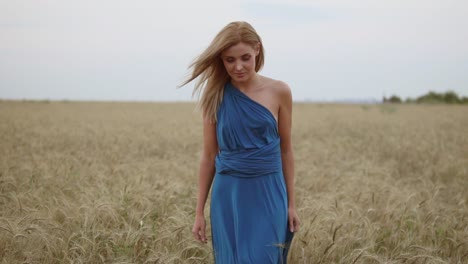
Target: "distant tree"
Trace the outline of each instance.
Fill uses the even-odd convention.
[[[387,101],[390,103],[400,103],[402,102],[401,98],[395,95],[392,95]]]
[[[443,101],[443,97],[442,95],[432,91],[431,90],[428,94],[418,97],[416,100],[417,103],[442,103]]]
[[[456,93],[452,91],[447,91],[443,96],[443,101],[446,103],[453,104],[457,104],[462,102]]]
[[[468,104],[468,97],[460,97],[453,91],[450,90],[444,93],[439,93],[431,91],[424,95],[420,96],[415,99],[409,97],[403,102],[408,103],[434,103],[438,104],[442,103],[451,104]],[[401,98],[396,95],[392,95],[392,96],[388,98],[384,96],[383,99],[383,103],[402,103]]]

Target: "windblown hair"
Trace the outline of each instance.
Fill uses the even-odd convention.
[[[257,72],[263,67],[264,61],[264,50],[261,44],[261,38],[250,24],[246,22],[231,22],[222,29],[216,36],[206,50],[193,61],[188,68],[192,70],[191,76],[179,86],[183,86],[199,77],[195,84],[192,96],[196,94],[201,95],[199,102],[199,106],[202,110],[203,116],[213,122],[217,122],[217,111],[222,100],[223,94],[223,88],[226,83],[230,81],[230,77],[226,71],[220,54],[225,50],[241,42],[254,46],[255,44],[260,43],[260,50],[258,56],[256,56],[256,62],[255,71]]]

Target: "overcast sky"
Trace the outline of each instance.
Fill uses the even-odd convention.
[[[187,1],[127,0],[0,0],[0,99],[105,100],[172,101],[191,100],[192,84],[177,90],[176,87],[188,75],[187,66],[207,46],[218,31],[231,21],[244,20],[252,24],[262,38],[266,53],[265,67],[260,73],[289,83],[296,101],[311,100],[377,99],[394,94],[404,97],[416,97],[431,91],[443,92],[451,90],[468,97],[468,1],[462,0],[353,0],[303,0],[287,1],[272,0],[230,1],[208,0]]]

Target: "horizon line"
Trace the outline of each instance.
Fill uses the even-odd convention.
[[[12,98],[0,98],[0,102],[33,102],[42,103],[51,102],[58,103],[56,102],[69,103],[86,103],[84,102],[93,103],[197,103],[198,100],[117,100],[95,99],[50,99],[46,98],[42,99]],[[310,99],[294,100],[293,98],[293,103],[323,103],[362,104],[372,104],[383,103],[383,100],[378,100],[374,98],[370,98],[366,99],[346,99],[326,100]]]

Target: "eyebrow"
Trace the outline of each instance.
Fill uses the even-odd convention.
[[[251,56],[251,54],[249,53],[247,53],[242,55],[239,57]],[[236,58],[233,56],[224,56],[224,58]]]

